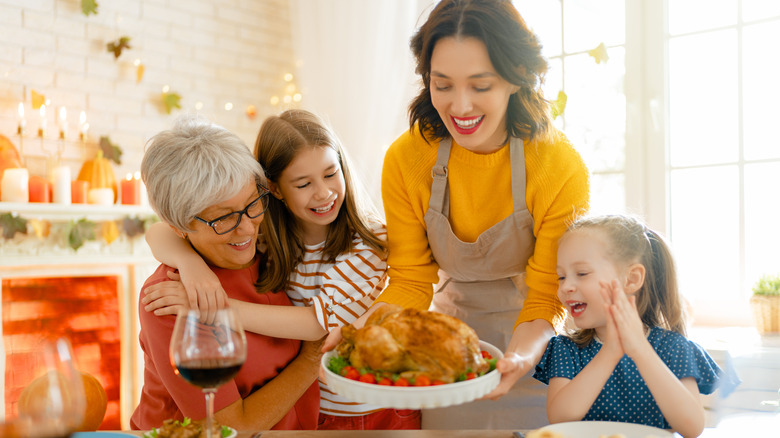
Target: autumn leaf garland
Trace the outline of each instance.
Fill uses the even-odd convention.
[[[33,233],[39,240],[50,236],[76,251],[87,242],[101,239],[108,244],[112,243],[122,235],[133,238],[143,234],[149,225],[158,221],[155,215],[144,219],[130,216],[114,221],[95,222],[83,218],[53,225],[47,221],[35,219],[28,220],[13,213],[1,213],[0,218],[0,227],[4,239],[9,240],[14,238],[17,233],[24,235],[28,235],[28,224],[32,229]]]

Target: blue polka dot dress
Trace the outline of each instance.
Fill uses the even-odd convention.
[[[588,421],[612,421],[636,423],[666,429],[670,428],[632,359],[625,355],[619,362],[583,420]],[[678,333],[655,327],[649,331],[648,340],[661,359],[678,378],[693,377],[696,381],[701,394],[710,394],[717,388],[723,372],[707,352],[698,345]],[[546,384],[554,377],[573,379],[595,356],[601,349],[602,344],[595,340],[585,347],[580,349],[569,337],[559,335],[551,339],[543,356],[537,366],[533,377]],[[739,383],[731,381],[727,385],[734,385]]]

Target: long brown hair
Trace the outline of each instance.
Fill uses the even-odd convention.
[[[568,228],[567,233],[579,230],[601,230],[607,237],[607,255],[614,263],[641,263],[646,270],[644,284],[635,292],[637,308],[640,318],[646,328],[659,327],[686,335],[686,317],[684,304],[678,289],[675,265],[670,248],[662,236],[650,229],[639,218],[629,215],[605,215],[579,218]],[[568,334],[580,347],[589,344],[595,335],[595,329],[584,329]]]
[[[423,138],[448,138],[450,134],[433,105],[430,93],[431,58],[436,42],[445,37],[476,37],[485,44],[492,64],[500,76],[510,83],[519,87],[519,91],[510,96],[506,116],[506,131],[509,136],[529,140],[549,133],[551,125],[549,103],[544,98],[541,88],[547,69],[547,62],[541,54],[541,44],[509,0],[441,0],[433,10],[426,21],[412,37],[410,46],[416,61],[416,73],[421,76],[423,88],[410,105],[409,112],[410,129],[414,129],[415,123]]]
[[[270,116],[263,122],[256,140],[254,155],[265,171],[268,180],[277,184],[281,175],[301,150],[313,147],[328,147],[337,152],[345,183],[345,198],[337,217],[329,226],[323,253],[326,261],[333,262],[338,256],[353,250],[355,234],[378,253],[386,254],[386,242],[372,232],[371,222],[379,222],[378,216],[356,183],[350,170],[349,160],[335,133],[316,114],[303,110],[286,110],[278,116]],[[258,291],[276,291],[285,289],[290,276],[303,258],[305,252],[303,233],[298,221],[281,200],[271,196],[260,230],[265,237],[267,248],[265,254],[268,259],[267,270],[258,282]]]

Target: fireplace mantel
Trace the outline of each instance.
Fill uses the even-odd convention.
[[[23,278],[50,278],[114,276],[118,279],[117,297],[120,310],[120,335],[122,339],[121,382],[121,410],[122,428],[129,428],[129,417],[138,399],[142,383],[143,357],[138,346],[137,300],[140,289],[143,283],[159,264],[153,257],[143,235],[143,230],[135,230],[131,235],[122,230],[123,222],[127,219],[151,222],[158,220],[155,214],[148,206],[113,205],[109,206],[11,203],[0,202],[0,215],[11,214],[27,221],[26,233],[17,233],[9,240],[0,235],[0,296],[2,292],[2,281]],[[82,245],[75,249],[68,243],[66,229],[82,219],[96,223],[96,239],[85,239]],[[109,244],[100,231],[103,224],[113,221],[121,231]],[[2,392],[2,377],[5,373],[4,362],[0,362],[0,408],[3,408]],[[4,334],[0,324],[0,337]],[[0,301],[0,313],[4,307]]]

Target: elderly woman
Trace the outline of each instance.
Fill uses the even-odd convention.
[[[260,262],[255,246],[268,197],[263,170],[240,139],[225,129],[198,118],[185,117],[178,120],[173,129],[159,133],[151,139],[142,162],[141,172],[149,193],[150,204],[163,222],[167,223],[179,236],[187,240],[219,278],[229,298],[270,305],[292,306],[286,294],[256,291]],[[315,429],[319,408],[319,392],[316,380],[319,362],[319,349],[317,344],[246,333],[248,350],[246,362],[234,379],[219,388],[214,401],[215,420],[238,430],[296,429]],[[143,309],[143,304],[139,301],[140,343],[144,353],[144,384],[139,404],[131,418],[132,429],[149,429],[161,426],[165,419],[205,418],[206,409],[201,390],[175,374],[170,362],[168,350],[175,319],[172,315],[158,316]],[[173,268],[161,264],[144,284],[141,295],[148,286],[168,279]]]

